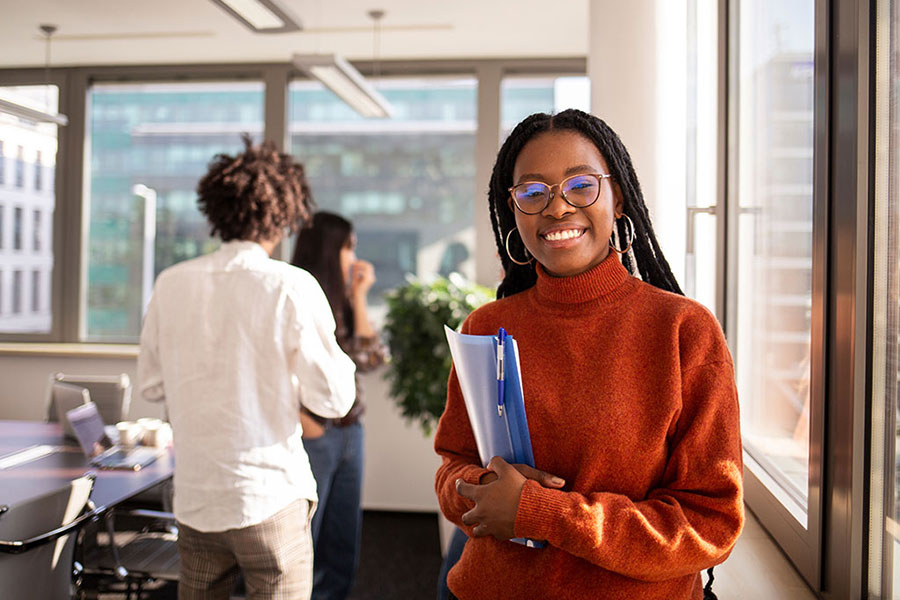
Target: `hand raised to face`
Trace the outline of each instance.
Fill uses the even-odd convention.
[[[463,524],[474,525],[473,534],[476,537],[491,535],[500,540],[506,540],[515,537],[514,526],[522,489],[527,479],[533,479],[545,487],[560,488],[566,483],[560,478],[524,464],[511,465],[499,457],[493,457],[487,467],[491,472],[483,476],[481,485],[469,484],[460,479],[455,483],[458,494],[475,502],[475,507],[462,516]]]

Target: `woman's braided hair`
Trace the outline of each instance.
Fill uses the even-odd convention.
[[[535,264],[519,265],[511,261],[505,247],[506,237],[516,227],[515,216],[508,203],[509,189],[513,184],[513,174],[516,160],[523,147],[536,136],[547,131],[574,131],[593,142],[607,162],[612,177],[622,192],[624,211],[634,223],[635,235],[632,250],[637,262],[636,266],[629,253],[622,255],[624,266],[633,274],[638,271],[643,280],[661,289],[683,294],[658,244],[629,154],[618,136],[603,120],[577,109],[569,109],[554,115],[539,113],[531,115],[518,124],[500,148],[492,173],[488,197],[495,240],[505,275],[497,290],[498,299],[532,288],[537,278]],[[513,234],[509,240],[509,249],[518,260],[522,260],[529,255],[519,235]],[[620,241],[628,238],[628,233],[622,218],[616,221]]]
[[[237,240],[262,241],[274,239],[286,230],[296,231],[306,224],[315,208],[303,165],[287,154],[279,152],[271,141],[254,147],[249,136],[245,134],[242,138],[245,147],[244,152],[235,156],[217,154],[209,164],[208,171],[197,184],[198,207],[210,223],[212,235],[217,235],[224,241]]]

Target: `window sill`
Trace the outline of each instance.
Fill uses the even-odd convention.
[[[106,358],[118,358],[133,359],[138,357],[139,346],[132,344],[96,344],[74,343],[32,343],[0,343],[0,356],[47,356],[87,358],[91,357]]]

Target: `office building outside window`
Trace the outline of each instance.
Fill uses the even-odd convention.
[[[95,85],[89,90],[90,163],[86,171],[90,177],[90,197],[84,202],[89,224],[86,261],[87,268],[85,329],[87,341],[137,341],[144,309],[157,274],[169,265],[216,250],[220,242],[210,236],[208,224],[196,205],[196,184],[217,152],[233,154],[242,149],[241,134],[247,132],[258,143],[262,138],[264,94],[261,82],[204,82],[199,83]],[[145,230],[145,221],[156,225]]]
[[[374,265],[378,279],[369,294],[376,316],[383,304],[383,292],[404,283],[408,274],[420,276],[445,275],[455,271],[469,278],[474,277],[474,240],[473,203],[480,200],[474,187],[477,80],[469,76],[383,79],[377,82],[378,89],[392,104],[396,112],[390,120],[365,120],[317,82],[297,81],[289,85],[290,151],[304,163],[319,208],[338,213],[354,222],[358,238],[357,254]]]
[[[5,162],[6,162],[4,150],[4,141],[0,139],[0,187],[5,183]]]
[[[57,148],[57,125],[37,123],[0,113],[0,154],[15,154],[13,158],[0,159],[0,176],[11,175],[0,182],[0,268],[6,278],[1,299],[5,309],[0,317],[0,333],[27,334],[50,333],[52,322],[50,298],[53,266],[52,223],[55,201],[53,186]],[[0,86],[0,98],[43,111],[56,112],[58,92],[56,86]],[[29,285],[22,273],[39,273],[38,283]]]

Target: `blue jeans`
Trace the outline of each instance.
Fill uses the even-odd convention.
[[[460,529],[456,528],[453,533],[450,542],[448,546],[447,553],[443,560],[439,576],[437,595],[438,600],[451,600],[455,597],[451,594],[447,585],[447,576],[450,570],[460,558],[464,548],[465,544],[468,539],[467,535]]]
[[[363,429],[360,423],[343,427],[327,427],[322,437],[303,440],[317,486],[319,503],[311,523],[314,548],[314,567],[312,600],[344,600],[349,594],[353,585],[359,558],[362,518],[360,502],[363,470]]]

